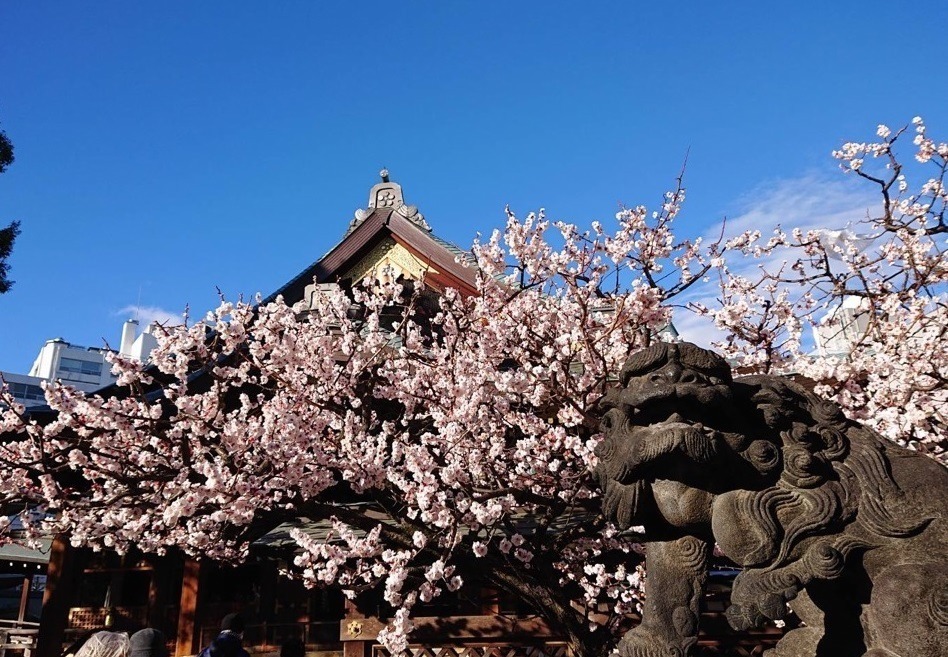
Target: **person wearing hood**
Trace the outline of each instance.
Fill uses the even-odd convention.
[[[241,616],[236,613],[225,615],[221,623],[221,631],[208,647],[201,651],[199,657],[249,657],[249,653],[242,647],[242,640],[244,628],[244,622]]]
[[[133,634],[130,638],[129,657],[168,657],[168,652],[166,646],[166,640],[164,634],[158,630],[153,628],[145,628]]]
[[[128,635],[123,632],[100,631],[91,635],[85,642],[79,650],[75,653],[75,657],[128,657],[130,641]]]

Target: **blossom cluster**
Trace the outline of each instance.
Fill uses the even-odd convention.
[[[717,346],[746,370],[801,374],[816,382],[816,391],[838,402],[850,417],[868,424],[890,439],[948,462],[948,341],[948,225],[945,220],[948,197],[944,184],[948,161],[948,144],[930,139],[922,117],[915,117],[910,125],[895,131],[884,125],[877,126],[878,142],[848,142],[832,153],[844,170],[878,189],[878,202],[861,221],[858,215],[850,227],[783,231],[778,228],[766,242],[759,231],[745,233],[729,242],[730,249],[761,262],[756,275],[733,272],[724,259],[718,271],[721,290],[720,303],[715,307],[696,306],[697,311],[712,318],[726,336]],[[913,131],[913,162],[900,157],[897,140]],[[818,337],[815,351],[804,329],[812,329]],[[924,180],[913,187],[909,179],[915,175]]]

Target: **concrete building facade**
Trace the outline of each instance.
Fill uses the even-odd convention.
[[[45,404],[42,384],[59,381],[86,392],[91,392],[112,384],[116,380],[106,356],[113,351],[104,347],[86,347],[70,343],[62,338],[54,338],[46,342],[39,351],[28,374],[21,374],[10,372],[0,372],[14,398],[26,407],[31,407]],[[137,320],[129,319],[123,324],[119,352],[123,356],[145,361],[157,343],[154,325],[150,324],[139,334]]]

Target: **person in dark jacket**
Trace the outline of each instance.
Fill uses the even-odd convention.
[[[133,634],[130,638],[129,657],[168,657],[168,652],[166,646],[166,640],[164,634],[158,630],[153,628],[145,628]]]
[[[243,648],[241,643],[244,629],[244,622],[240,614],[232,613],[223,618],[221,624],[221,632],[211,643],[208,647],[201,651],[199,657],[249,657],[248,652]]]

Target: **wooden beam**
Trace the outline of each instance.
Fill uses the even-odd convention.
[[[200,634],[199,619],[198,615],[200,599],[201,573],[201,562],[191,559],[186,559],[184,564],[177,630],[175,657],[183,657],[196,654],[199,650]]]
[[[493,615],[430,617],[417,617],[412,619],[415,626],[411,640],[421,642],[443,640],[449,636],[451,640],[462,639],[488,639],[511,640],[554,639],[559,637],[553,632],[543,619],[536,617],[516,617],[497,614]],[[340,639],[343,643],[374,641],[379,633],[386,625],[386,620],[373,617],[357,617],[347,614],[340,625]]]
[[[40,622],[40,630],[37,643],[37,657],[59,657],[63,648],[68,620],[70,604],[77,570],[77,560],[76,549],[72,547],[65,535],[59,535],[52,541]]]

